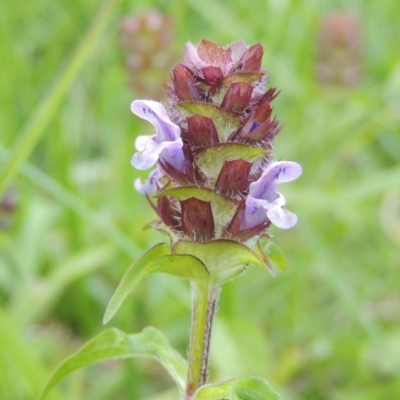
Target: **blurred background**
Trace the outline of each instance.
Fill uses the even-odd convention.
[[[206,38],[224,45],[242,38],[251,45],[260,41],[265,49],[263,65],[268,71],[270,84],[282,91],[274,103],[274,112],[284,127],[276,139],[276,158],[301,162],[304,170],[301,179],[282,187],[290,209],[300,217],[296,227],[287,232],[273,228],[274,240],[287,256],[287,271],[278,271],[275,280],[259,268],[249,269],[243,276],[224,287],[216,320],[211,353],[211,381],[252,374],[267,378],[286,400],[377,400],[400,399],[400,52],[400,8],[397,1],[240,0],[124,1],[67,0],[2,1],[0,16],[1,101],[0,126],[0,182],[3,186],[0,209],[0,398],[6,400],[32,400],[58,363],[103,329],[101,322],[105,307],[123,274],[134,258],[165,237],[143,226],[156,217],[143,196],[136,193],[131,182],[146,175],[129,166],[137,134],[152,134],[152,127],[130,114],[129,103],[136,98],[162,100],[170,68],[181,59],[185,42]],[[115,399],[175,400],[177,395],[170,377],[154,362],[137,359],[103,363],[72,374],[47,397],[54,400]],[[142,283],[110,324],[128,332],[137,332],[150,324],[165,332],[172,344],[185,356],[190,325],[190,297],[187,282],[156,274]]]

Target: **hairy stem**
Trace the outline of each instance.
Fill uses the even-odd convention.
[[[209,354],[211,338],[212,326],[220,291],[220,287],[212,287],[208,285],[199,285],[192,283],[192,326],[189,351],[189,361],[185,400],[191,400],[194,394],[198,388],[206,383],[207,379]]]

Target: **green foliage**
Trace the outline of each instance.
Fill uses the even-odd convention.
[[[169,247],[162,243],[160,243],[149,250],[135,261],[128,269],[125,274],[116,290],[107,307],[103,320],[104,324],[110,321],[110,320],[121,306],[142,277],[141,273],[146,265],[152,260],[170,253]]]
[[[258,249],[261,254],[265,256],[265,262],[270,270],[274,272],[274,265],[282,270],[286,270],[286,259],[282,251],[276,244],[269,240],[264,246],[263,244],[264,240],[262,237],[258,243]]]
[[[149,275],[162,272],[181,278],[207,283],[209,280],[209,274],[203,263],[195,257],[188,255],[163,255],[171,250],[164,244],[159,244],[154,247],[137,260],[127,271],[110,301],[105,313],[103,321],[105,323],[109,322],[121,306],[126,300],[128,296],[135,288],[142,279]]]
[[[281,398],[279,394],[273,390],[265,380],[258,378],[239,378],[213,385],[205,385],[196,392],[195,396],[195,400],[280,400]]]
[[[229,161],[237,159],[240,156],[243,160],[252,162],[262,158],[267,152],[267,151],[258,147],[252,147],[235,143],[230,144],[225,144],[222,146],[217,145],[210,147],[199,153],[196,159],[197,164],[205,174],[205,175],[215,179],[217,178],[217,171],[219,171],[225,161]]]
[[[186,364],[179,354],[174,351],[170,346],[165,336],[155,328],[147,327],[139,334],[132,334],[128,335],[116,329],[107,330],[92,339],[74,354],[63,361],[56,369],[44,387],[39,397],[39,400],[43,399],[49,390],[56,384],[71,373],[81,368],[103,361],[113,359],[135,357],[150,357],[160,362],[170,374],[175,381],[179,388],[183,391],[185,387],[186,368]]]
[[[400,177],[400,121],[399,114],[400,70],[398,55],[400,9],[396,0],[336,2],[257,0],[252,2],[209,0],[119,2],[98,25],[99,3],[91,0],[77,2],[33,0],[21,7],[18,1],[1,3],[0,26],[2,71],[0,77],[2,111],[0,117],[0,175],[10,177],[19,201],[9,229],[0,232],[0,398],[7,400],[34,400],[54,366],[101,330],[102,315],[129,263],[163,239],[159,233],[141,228],[155,217],[145,198],[134,191],[131,181],[148,173],[135,171],[129,164],[136,135],[153,133],[147,124],[138,122],[129,112],[129,103],[135,98],[147,98],[146,93],[132,93],[126,86],[127,72],[122,66],[123,56],[118,37],[119,23],[123,16],[156,7],[175,19],[177,63],[186,40],[197,42],[203,37],[224,44],[243,37],[250,44],[261,42],[265,49],[263,65],[268,71],[269,83],[281,91],[274,103],[274,113],[284,126],[275,143],[276,159],[299,161],[305,171],[300,179],[282,187],[289,208],[300,217],[297,226],[287,232],[272,228],[273,240],[286,255],[286,272],[272,253],[266,253],[277,268],[275,280],[258,268],[247,268],[245,274],[226,285],[222,291],[211,352],[211,383],[251,373],[267,378],[286,400],[383,400],[396,398],[400,392],[400,379],[398,375],[399,289],[398,280]],[[187,282],[157,273],[136,289],[115,317],[115,325],[127,332],[138,332],[149,324],[165,332],[182,354],[186,353],[189,327],[190,301]],[[62,400],[79,399],[103,400],[126,398],[153,400],[177,400],[170,379],[154,366],[135,359],[106,369],[102,364],[74,374],[48,396]],[[321,83],[316,79],[317,33],[321,17],[332,10],[358,14],[364,41],[362,66],[364,77],[358,85],[348,87]],[[169,71],[160,71],[158,78],[167,80]]]
[[[267,268],[261,257],[244,245],[233,241],[221,239],[205,243],[196,243],[181,240],[175,243],[172,249],[172,254],[190,254],[194,256],[193,258],[200,260],[202,264],[206,267],[210,275],[211,283],[217,286],[222,285],[233,278],[241,274],[248,265],[258,265]]]

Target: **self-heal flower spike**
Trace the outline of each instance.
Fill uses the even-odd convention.
[[[293,227],[297,221],[296,215],[287,210],[284,196],[277,191],[279,184],[297,179],[301,173],[300,164],[287,161],[273,162],[273,139],[280,132],[279,122],[273,115],[271,103],[278,93],[275,88],[266,89],[267,75],[261,67],[263,47],[259,44],[249,47],[241,40],[224,48],[208,40],[202,40],[198,46],[188,42],[184,56],[185,63],[176,65],[172,72],[167,92],[169,99],[165,106],[153,101],[137,100],[132,103],[132,112],[151,123],[157,131],[154,136],[139,136],[136,142],[137,151],[132,159],[132,165],[139,169],[146,169],[156,166],[146,183],[135,182],[135,187],[142,192],[151,193],[149,199],[160,220],[157,228],[167,232],[171,239],[172,247],[176,251],[187,243],[206,245],[222,240],[248,246],[249,251],[259,251],[258,239],[265,236],[271,224],[284,229]]]
[[[277,94],[274,88],[266,89],[267,75],[261,67],[263,47],[259,44],[249,47],[241,40],[224,48],[208,40],[202,40],[198,46],[188,42],[184,57],[185,63],[176,65],[172,72],[167,91],[169,101],[164,105],[156,101],[134,100],[131,105],[132,112],[152,125],[157,133],[146,136],[138,136],[135,143],[137,150],[130,162],[139,170],[152,169],[146,182],[135,180],[135,188],[144,194],[159,218],[152,226],[169,236],[169,243],[159,243],[135,260],[126,272],[108,305],[103,320],[105,324],[112,318],[141,280],[155,273],[167,274],[190,281],[192,304],[192,323],[187,361],[170,346],[166,337],[152,327],[145,328],[140,334],[130,335],[114,329],[107,330],[94,338],[73,355],[61,363],[42,390],[39,396],[42,400],[53,385],[70,372],[93,361],[126,356],[149,356],[159,361],[175,380],[182,400],[231,398],[234,394],[247,392],[249,397],[281,399],[264,378],[243,377],[208,385],[208,364],[213,322],[222,285],[240,275],[250,265],[262,266],[274,276],[274,262],[284,269],[284,258],[277,247],[271,242],[267,231],[271,224],[286,229],[297,223],[297,216],[286,209],[286,200],[278,191],[278,184],[294,180],[301,175],[301,166],[293,161],[273,161],[273,139],[280,132],[279,122],[272,114],[271,103]],[[101,346],[110,346],[111,350],[91,358],[86,357]],[[116,349],[115,343],[123,344]]]

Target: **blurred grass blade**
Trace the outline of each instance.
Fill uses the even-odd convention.
[[[59,183],[31,164],[24,163],[21,168],[21,173],[37,186],[55,198],[59,203],[64,205],[72,210],[84,220],[88,221],[92,225],[96,226],[101,233],[113,243],[125,252],[129,257],[136,257],[141,250],[134,241],[124,234],[108,221],[98,216],[98,214],[76,195],[66,189]],[[0,145],[0,154],[2,158],[7,160],[11,156],[9,150]]]
[[[70,256],[65,262],[57,266],[55,270],[40,282],[40,285],[34,286],[28,291],[25,287],[21,287],[19,301],[15,303],[11,309],[13,318],[25,324],[39,320],[45,316],[54,306],[66,290],[69,285],[100,268],[105,267],[117,255],[117,250],[115,246],[107,243],[102,243]]]
[[[182,357],[171,347],[167,339],[161,332],[156,329],[151,327],[146,327],[141,333],[129,335],[116,329],[110,329],[103,332],[88,342],[74,354],[64,360],[56,369],[42,390],[38,400],[43,399],[52,387],[69,374],[79,369],[105,360],[135,357],[148,357],[156,360],[161,363],[170,374],[177,384],[179,389],[183,391],[185,387],[186,369],[186,363]]]
[[[61,103],[69,87],[90,55],[90,52],[101,35],[107,23],[112,12],[120,0],[109,0],[94,19],[92,24],[78,45],[64,71],[57,79],[48,93],[42,100],[23,129],[15,148],[13,156],[0,175],[0,198],[10,180],[25,159],[27,159],[39,140]]]
[[[239,38],[245,38],[247,39],[257,37],[253,27],[249,24],[246,25],[242,23],[239,16],[235,14],[233,9],[225,4],[210,0],[204,0],[200,2],[196,0],[185,0],[184,2],[198,14],[207,22],[208,22],[213,30],[218,33],[219,37],[231,41],[236,40]]]
[[[25,393],[32,396],[26,397],[30,399],[38,393],[45,379],[48,372],[42,364],[38,356],[32,343],[22,336],[20,329],[11,319],[9,315],[0,308],[0,357],[4,360],[9,360],[7,368],[23,381],[19,383],[15,376],[11,384],[16,385],[22,385]],[[54,392],[49,398],[53,400],[58,400],[62,399],[60,393]],[[6,382],[0,380],[0,393],[5,394],[2,387],[6,386]],[[11,399],[10,396],[5,398]]]
[[[202,386],[195,395],[194,399],[197,400],[280,400],[281,396],[276,391],[272,389],[268,382],[260,378],[247,377],[245,378],[240,378],[227,381],[217,384]]]

